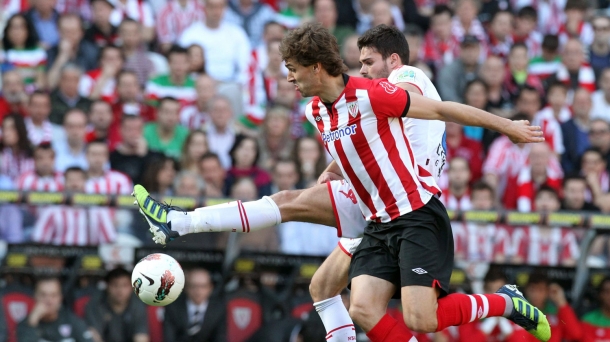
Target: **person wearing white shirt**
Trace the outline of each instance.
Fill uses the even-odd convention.
[[[230,101],[226,97],[218,96],[211,101],[209,113],[210,121],[206,126],[206,131],[208,138],[209,150],[217,154],[224,169],[228,170],[232,164],[229,152],[235,141],[235,131],[231,125],[233,118],[233,112]]]
[[[221,82],[236,82],[242,84],[246,83],[248,67],[251,57],[251,51],[250,42],[244,30],[240,27],[234,24],[228,23],[223,21],[224,13],[227,6],[227,0],[205,0],[205,22],[198,22],[194,23],[183,32],[178,41],[179,45],[186,48],[193,44],[200,45],[205,52],[206,69],[211,77]]]
[[[55,167],[56,171],[64,172],[67,168],[75,166],[79,167],[83,169],[88,169],[88,164],[85,152],[85,140],[87,121],[87,116],[81,109],[73,109],[65,113],[63,129],[60,134],[54,135],[52,141],[53,148],[56,152],[56,158]]]
[[[592,102],[591,119],[595,119],[599,118],[610,122],[610,68],[607,68],[602,71],[600,78],[601,77],[599,84],[600,90],[595,91],[592,95]]]
[[[47,93],[40,91],[35,91],[30,97],[28,108],[29,117],[25,118],[25,122],[28,133],[28,137],[31,143],[36,146],[43,142],[51,142],[53,136],[60,134],[61,128],[57,125],[51,123],[48,118],[51,112],[51,101],[50,97]]]

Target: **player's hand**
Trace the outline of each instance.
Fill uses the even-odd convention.
[[[323,184],[333,180],[343,180],[343,178],[342,176],[332,172],[323,172],[318,179],[317,183],[319,184]]]
[[[567,304],[567,300],[565,294],[565,293],[562,287],[556,283],[553,283],[549,285],[549,297],[551,300],[558,308],[563,306]]]
[[[530,126],[530,122],[527,120],[520,120],[518,121],[511,121],[511,122],[505,131],[506,134],[513,143],[533,143],[544,142],[545,140],[540,126]]]

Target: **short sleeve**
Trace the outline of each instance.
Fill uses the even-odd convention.
[[[404,117],[407,115],[410,105],[410,96],[408,92],[392,84],[385,79],[374,84],[369,90],[369,96],[372,108],[377,117]]]

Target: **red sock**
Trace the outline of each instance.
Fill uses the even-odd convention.
[[[367,333],[367,337],[373,342],[410,342],[413,337],[412,333],[408,329],[405,325],[400,323],[388,314],[385,314],[379,322]]]
[[[506,308],[506,301],[503,296],[496,294],[474,295],[457,294],[456,292],[438,300],[437,317],[438,326],[436,331],[440,331],[450,326],[462,325],[467,323],[472,322],[476,319],[481,319],[487,317],[503,316]]]

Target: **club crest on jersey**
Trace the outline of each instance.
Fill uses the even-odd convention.
[[[385,91],[389,94],[393,94],[397,89],[397,87],[385,81],[383,81],[378,84],[383,87]]]
[[[358,103],[356,102],[349,102],[348,104],[347,102],[348,111],[351,116],[355,118],[357,115],[359,111]]]
[[[356,134],[356,124],[351,124],[353,125],[347,126],[333,131],[327,132],[329,133],[321,132],[321,134],[322,138],[325,143],[333,142],[342,138],[346,136],[350,136]]]

